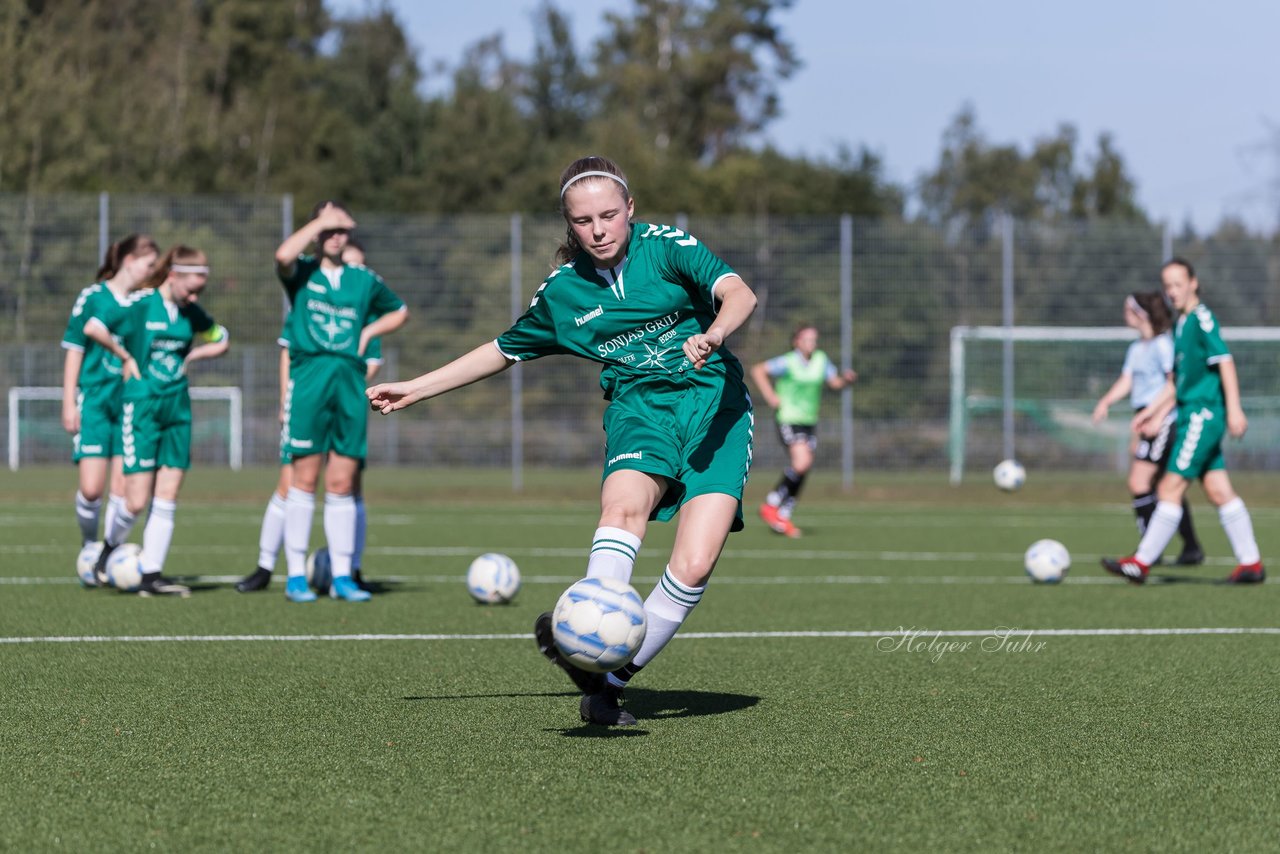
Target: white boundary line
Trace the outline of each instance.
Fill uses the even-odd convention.
[[[822,638],[826,639],[937,638],[995,637],[1016,638],[1028,637],[1199,636],[1280,635],[1280,627],[1113,628],[1079,629],[1022,629],[1000,627],[986,630],[919,630],[915,629],[835,631],[692,632],[677,634],[675,639],[686,640]],[[100,643],[279,642],[444,641],[484,641],[495,640],[528,641],[532,636],[527,633],[512,634],[406,634],[286,635],[184,635],[0,637],[0,645]]]

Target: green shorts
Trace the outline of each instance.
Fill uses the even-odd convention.
[[[121,432],[125,474],[149,472],[165,467],[185,470],[190,468],[191,424],[191,409],[189,396],[184,389],[178,392],[124,402],[121,423]]]
[[[1168,456],[1167,471],[1189,480],[1201,478],[1210,470],[1225,469],[1225,461],[1220,447],[1226,431],[1226,417],[1222,409],[1207,407],[1180,407],[1177,422],[1177,438]]]
[[[737,498],[739,506],[731,531],[743,530],[741,501],[751,462],[753,430],[753,413],[748,392],[739,377],[712,376],[706,381],[680,387],[635,382],[611,402],[603,415],[606,438],[604,479],[617,470],[634,470],[665,477],[670,483],[650,518],[668,522],[686,501],[703,494],[724,494]]]
[[[88,458],[105,458],[122,455],[121,439],[122,383],[114,383],[110,385],[81,391],[77,396],[77,407],[80,417],[80,430],[75,436],[73,442],[73,463]]]
[[[332,452],[354,459],[364,459],[367,454],[367,427],[369,407],[365,392],[363,366],[356,361],[340,357],[320,356],[293,362],[290,367],[290,381],[286,404],[287,441],[282,444],[282,463],[313,454]]]

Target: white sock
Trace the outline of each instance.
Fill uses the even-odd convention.
[[[104,516],[103,527],[104,537],[111,529],[117,516],[126,507],[124,495],[109,494],[106,509]]]
[[[1183,511],[1180,503],[1158,501],[1146,531],[1142,537],[1135,555],[1138,560],[1148,566],[1153,565],[1163,555],[1164,550],[1177,532]]]
[[[351,575],[352,559],[355,545],[356,511],[354,496],[348,494],[343,496],[326,492],[324,506],[324,528],[331,561],[332,575],[335,578]]]
[[[274,490],[263,517],[260,533],[260,550],[257,566],[270,572],[274,570],[276,561],[284,542],[286,513],[286,499],[282,497]]]
[[[360,570],[362,560],[362,554],[365,548],[367,531],[367,519],[365,503],[362,495],[357,495],[355,499],[356,521],[354,548],[352,559],[352,571]]]
[[[117,509],[109,529],[104,533],[104,540],[113,546],[117,546],[126,541],[136,521],[136,515],[132,514],[125,503],[121,502]]]
[[[1255,538],[1250,515],[1242,499],[1238,497],[1219,507],[1219,516],[1238,563],[1242,565],[1254,564],[1260,562],[1260,551]]]
[[[668,566],[663,575],[645,602],[645,609],[647,626],[645,638],[638,653],[628,667],[636,671],[651,661],[668,643],[702,597],[705,587],[689,587],[677,582]],[[626,683],[610,673],[607,678],[609,683],[622,688]]]
[[[629,583],[641,543],[640,538],[623,529],[612,527],[601,527],[594,533],[586,574],[590,578],[608,577]]]
[[[140,562],[143,573],[157,573],[162,570],[173,536],[176,501],[167,499],[153,498],[143,536],[143,548]]]
[[[286,500],[284,541],[288,576],[293,577],[305,577],[307,552],[309,547],[311,526],[315,505],[315,495],[291,486]]]
[[[98,529],[100,508],[102,503],[101,498],[90,501],[78,489],[75,496],[75,507],[82,538],[82,545],[87,545],[98,540]]]

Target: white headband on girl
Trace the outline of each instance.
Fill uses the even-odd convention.
[[[206,265],[191,265],[175,264],[170,267],[171,272],[185,273],[209,274],[210,268]]]
[[[1131,295],[1126,298],[1125,305],[1142,319],[1146,321],[1150,319],[1148,312],[1141,307],[1134,297]]]
[[[603,171],[586,171],[571,178],[565,183],[561,190],[561,197],[563,198],[568,188],[578,180],[590,177],[606,177],[618,182],[623,187],[624,191],[630,191],[625,180],[615,174]]]

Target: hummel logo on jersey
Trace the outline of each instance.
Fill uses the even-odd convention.
[[[622,460],[641,460],[644,452],[632,452],[619,454],[608,460],[606,465],[610,466]]]
[[[311,290],[322,294],[326,293],[326,289],[321,285],[311,282],[307,282],[307,288]]]
[[[150,331],[166,331],[168,328],[168,324],[161,321],[146,321],[146,329]]]
[[[579,317],[575,318],[576,325],[580,327],[599,317],[603,314],[603,308],[601,304],[593,310]]]

